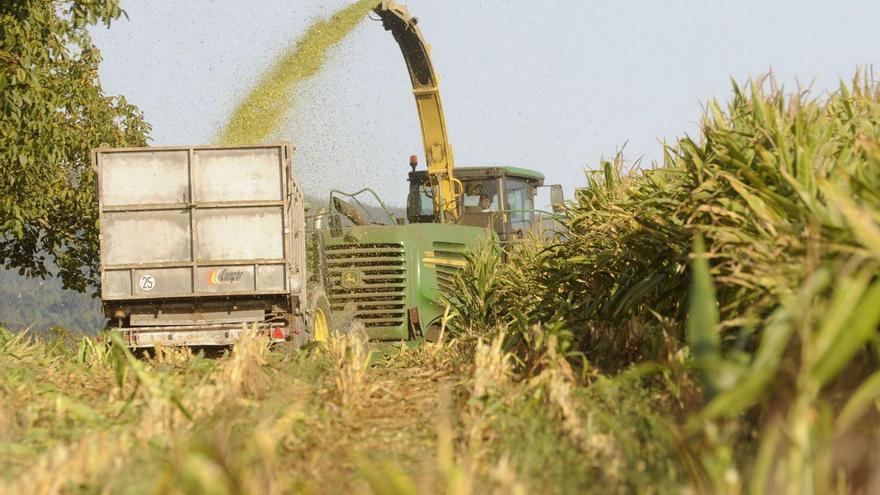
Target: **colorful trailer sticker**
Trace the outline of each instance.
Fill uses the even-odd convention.
[[[211,285],[228,284],[237,282],[241,280],[244,274],[244,270],[232,270],[225,268],[212,270],[208,275],[208,283]]]

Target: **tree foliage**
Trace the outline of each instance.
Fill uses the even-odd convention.
[[[65,287],[80,291],[97,284],[98,246],[96,178],[90,163],[90,149],[98,145],[125,146],[145,145],[150,128],[139,109],[120,96],[105,96],[98,79],[99,51],[91,42],[87,27],[100,23],[107,25],[122,15],[118,0],[18,0],[0,3],[0,182],[0,257],[6,268],[17,269],[20,274],[45,278],[53,261]]]

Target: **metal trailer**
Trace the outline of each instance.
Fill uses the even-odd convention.
[[[102,309],[111,329],[121,332],[125,342],[133,348],[164,346],[210,346],[234,344],[245,327],[256,327],[273,341],[293,340],[300,342],[326,336],[330,309],[321,290],[307,290],[305,222],[302,195],[293,178],[291,164],[293,147],[286,143],[253,146],[216,146],[129,148],[99,148],[92,151],[92,159],[98,178]]]

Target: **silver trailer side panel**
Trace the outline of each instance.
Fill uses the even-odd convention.
[[[101,199],[103,206],[177,204],[186,203],[189,191],[188,158],[188,150],[177,150],[117,152],[111,151],[99,151],[98,165],[101,183]]]
[[[92,153],[98,174],[102,272],[102,299],[106,302],[214,296],[302,295],[305,271],[302,241],[301,197],[290,176],[291,146],[282,144],[244,147],[210,147],[99,149]]]
[[[117,265],[185,262],[190,260],[192,235],[190,229],[190,212],[186,209],[173,210],[133,211],[104,211],[101,221],[101,230],[105,248],[101,258],[106,269]]]
[[[241,260],[284,259],[283,231],[284,227],[283,209],[278,206],[244,208],[238,207],[203,209],[194,212],[194,223],[196,227],[196,260]]]
[[[198,201],[211,202],[227,202],[260,200],[271,201],[281,201],[284,192],[283,183],[283,168],[279,168],[280,150],[228,149],[220,150],[196,150],[194,154],[194,193]],[[231,177],[238,180],[230,182],[230,171],[234,171]]]

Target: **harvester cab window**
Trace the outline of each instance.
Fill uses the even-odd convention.
[[[407,200],[407,218],[410,223],[424,223],[433,222],[434,218],[433,190],[425,173],[410,173],[410,188]]]
[[[537,192],[533,183],[522,179],[511,178],[507,178],[505,182],[506,200],[506,205],[505,209],[510,211],[509,216],[509,227],[512,231],[529,229],[534,221],[534,200]]]
[[[462,214],[460,223],[464,225],[486,227],[491,225],[497,232],[501,227],[501,215],[494,213],[502,209],[499,194],[499,181],[496,177],[489,179],[472,179],[462,180],[463,191],[462,198]]]
[[[463,204],[465,212],[480,213],[488,211],[495,211],[499,210],[499,203],[497,182],[496,178],[487,180],[473,180],[463,182],[464,189]]]

